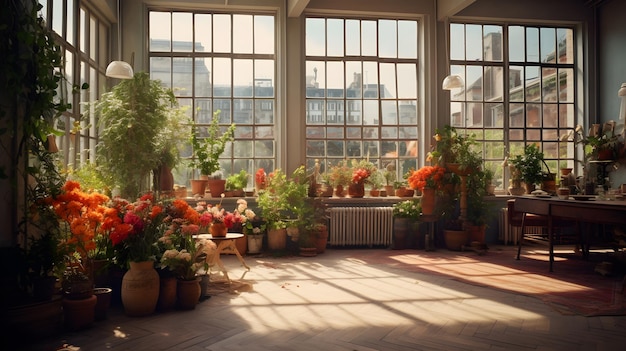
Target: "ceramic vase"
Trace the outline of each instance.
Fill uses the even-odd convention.
[[[261,252],[263,241],[263,234],[248,234],[247,233],[246,238],[248,242],[247,248],[248,246],[247,252],[250,254],[256,254]]]
[[[160,278],[156,270],[152,261],[142,261],[140,262],[130,262],[130,269],[124,275],[122,280],[121,297],[125,313],[129,316],[145,316],[154,313],[158,301],[160,285]]]
[[[164,276],[160,278],[160,283],[159,296],[157,304],[157,310],[162,312],[171,310],[176,307],[177,295],[177,281],[176,277],[172,276]]]
[[[420,200],[420,204],[422,209],[422,214],[425,215],[433,215],[435,210],[435,200],[436,202],[435,193],[435,189],[428,188],[424,188],[422,191],[422,195]]]
[[[224,223],[212,223],[209,229],[210,234],[215,237],[225,237],[228,231],[228,229]]]
[[[195,309],[196,305],[198,304],[201,293],[200,280],[198,278],[190,280],[177,279],[177,296],[178,306],[180,309],[187,310]]]
[[[97,298],[93,293],[90,297],[77,300],[64,298],[62,303],[64,314],[64,323],[67,330],[74,331],[86,328],[92,325],[95,320],[95,307],[97,303]]]

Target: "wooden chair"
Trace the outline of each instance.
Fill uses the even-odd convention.
[[[520,212],[516,212],[514,207],[515,199],[509,199],[507,202],[507,210],[508,222],[510,226],[516,227],[520,228],[520,232],[518,242],[517,260],[520,260],[521,248],[522,242],[524,238],[525,229],[528,226],[548,228],[548,216],[532,214],[527,214]],[[576,222],[555,217],[552,218],[552,227],[554,231],[559,231],[564,228],[569,227],[576,227]]]

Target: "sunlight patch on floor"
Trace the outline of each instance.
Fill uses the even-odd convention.
[[[429,260],[406,256],[399,256],[392,258],[406,264],[416,264],[423,270],[435,272],[448,276],[483,285],[516,292],[530,294],[537,294],[559,292],[572,292],[593,291],[588,287],[571,283],[559,279],[532,273],[495,264],[483,262],[477,260],[466,258],[458,260],[451,260],[441,263],[434,263]],[[533,255],[525,255],[524,259],[536,259]]]

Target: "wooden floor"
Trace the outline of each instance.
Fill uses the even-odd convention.
[[[239,292],[216,294],[203,301],[193,311],[174,311],[138,318],[126,317],[120,307],[111,309],[108,318],[83,331],[67,333],[32,346],[31,350],[54,350],[65,342],[84,350],[296,350],[566,350],[624,350],[626,343],[626,316],[587,317],[561,314],[537,298],[461,282],[445,275],[419,273],[388,265],[377,264],[358,258],[373,254],[380,254],[380,250],[329,250],[316,258],[293,257],[284,258],[264,257],[245,257],[252,270],[246,273],[234,256],[223,257],[225,264]]]

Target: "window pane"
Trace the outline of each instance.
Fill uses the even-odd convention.
[[[395,64],[381,63],[380,66],[380,82],[381,98],[387,98],[385,99],[394,98],[397,96],[396,91],[396,79]]]
[[[396,101],[382,101],[381,104],[382,108],[382,112],[383,118],[382,123],[383,125],[387,125],[398,124],[397,108],[397,104]]]
[[[525,84],[526,87],[525,98],[526,101],[539,101],[541,98],[541,91],[539,73],[540,70],[539,67],[533,67],[526,67],[525,74],[526,81]]]
[[[344,34],[343,20],[335,19],[327,19],[327,56],[344,56],[344,48],[343,44]]]
[[[509,101],[517,101],[519,102],[524,101],[524,90],[523,86],[524,78],[524,68],[519,66],[509,66]]]
[[[192,59],[188,58],[173,58],[173,86],[172,86],[175,96],[192,96]]]
[[[509,61],[517,61],[519,62],[524,61],[525,55],[525,46],[517,44],[516,43],[525,43],[524,28],[520,26],[508,26],[509,36]]]
[[[233,95],[236,97],[253,97],[253,64],[252,60],[242,60],[234,59],[233,62],[233,84],[234,90]]]
[[[483,98],[483,93],[482,84],[483,80],[482,73],[483,67],[479,66],[467,66],[467,82],[466,80],[467,87],[467,100],[481,101]]]
[[[174,44],[173,51],[184,52],[191,52],[193,49],[193,41],[192,26],[193,22],[191,13],[186,13],[174,12],[172,15],[173,26],[172,33],[172,40]]]
[[[362,31],[361,38],[362,56],[376,56],[377,54],[377,26],[375,21],[361,21],[361,29]]]
[[[417,33],[417,22],[413,21],[398,21],[398,57],[401,58],[417,59],[418,56],[417,51],[418,44]]]
[[[502,56],[503,52],[502,43],[502,26],[490,26],[486,25],[484,28],[484,47],[483,52],[485,61],[502,61],[503,57]]]
[[[321,56],[325,55],[325,44],[326,43],[325,36],[325,23],[324,19],[314,18],[306,18],[306,55],[313,56]]]
[[[348,106],[347,124],[352,125],[361,125],[362,121],[362,109],[361,100],[352,100],[346,102],[347,108]]]
[[[171,51],[171,16],[169,12],[150,12],[149,18],[150,18],[149,30],[150,34],[150,51],[166,52]]]
[[[344,68],[342,62],[327,62],[327,91],[328,97],[337,98],[342,98],[344,95],[344,79],[343,81],[344,73]]]
[[[274,33],[275,29],[273,16],[264,16],[258,15],[254,17],[254,52],[257,54],[274,54],[275,50],[275,44]]]
[[[542,98],[544,102],[553,102],[557,101],[557,82],[556,69],[552,68],[542,68]]]
[[[233,15],[233,25],[236,29],[233,33],[233,53],[253,53],[253,17],[250,15]]]
[[[384,20],[379,20],[379,53],[380,57],[388,57],[397,58],[397,34],[396,21]]]
[[[74,44],[75,36],[75,29],[76,29],[74,8],[75,5],[74,0],[67,0],[67,18],[66,31],[67,29],[66,39],[69,44],[72,45]],[[91,26],[92,35],[96,35],[97,33],[96,19],[93,18],[92,28]],[[91,45],[98,45],[95,41]],[[91,57],[95,58],[95,55]]]
[[[274,85],[274,60],[255,60],[254,75],[255,92],[255,96],[260,97],[274,97],[275,92]]]
[[[360,22],[357,20],[345,20],[346,30],[346,55],[352,55],[359,56],[361,52],[360,47]]]
[[[569,68],[558,69],[558,73],[559,87],[558,85],[559,93],[559,101],[564,102],[574,102],[574,70]]]
[[[539,32],[538,28],[526,28],[526,39],[527,53],[526,60],[530,62],[539,62]]]
[[[469,24],[465,26],[466,28],[466,60],[471,61],[483,60],[482,52],[483,44],[482,32],[483,33],[481,25],[473,25]]]
[[[503,101],[503,77],[504,73],[503,67],[485,67],[484,78],[484,85],[483,89],[484,95],[484,99],[487,101]]]
[[[217,97],[227,97],[231,96],[231,60],[227,58],[214,58],[213,75],[213,85],[214,83],[213,95]]]
[[[363,100],[363,125],[379,125],[379,109],[378,100]]]
[[[151,79],[160,80],[164,87],[172,88],[171,65],[172,59],[167,57],[150,57],[150,75]]]
[[[361,69],[361,63],[349,61],[350,62],[346,62],[346,78],[345,76],[347,86],[346,89],[347,89],[346,96],[348,98],[362,98],[362,90],[363,84],[362,79],[363,75]]]
[[[572,29],[562,28],[557,29],[557,34],[558,52],[559,52],[558,56],[559,62],[564,63],[572,64],[574,61],[574,52],[573,31]]]
[[[194,76],[195,86],[195,95],[202,97],[207,97],[212,95],[212,90],[210,78],[210,68],[212,64],[212,58],[195,58],[195,72]]]
[[[453,60],[465,60],[465,26],[461,24],[450,24],[450,31],[449,35],[450,41],[450,58]]]
[[[555,30],[554,28],[541,28],[540,32],[541,36],[540,40],[541,42],[540,46],[541,48],[541,62],[550,63],[556,63],[556,55]]]
[[[230,15],[213,14],[213,51],[221,53],[227,53],[231,51],[231,19]]]
[[[212,24],[212,20],[211,15],[207,14],[195,14],[195,40],[194,40],[196,52],[211,52]]]
[[[417,68],[415,64],[397,64],[398,76],[398,98],[415,99],[417,98]]]

